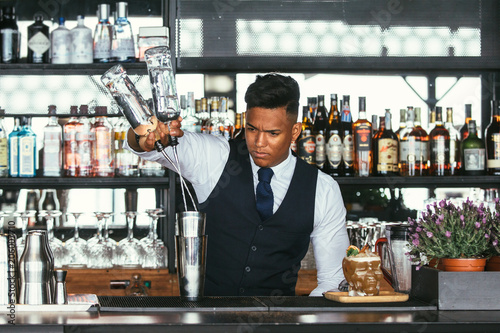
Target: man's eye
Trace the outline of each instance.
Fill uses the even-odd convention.
[[[271,132],[271,134],[270,132],[271,136],[278,136],[279,133]]]

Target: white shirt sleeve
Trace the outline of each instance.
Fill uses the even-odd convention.
[[[319,171],[318,176],[316,194],[315,215],[314,228],[311,237],[316,265],[318,286],[311,292],[309,296],[322,296],[323,292],[333,290],[337,290],[340,283],[344,278],[342,267],[342,262],[346,250],[349,244],[345,220],[346,212],[340,189],[336,181],[331,176]]]
[[[184,132],[184,136],[178,138],[179,143],[177,149],[181,172],[182,176],[192,184],[200,203],[206,200],[216,185],[222,173],[228,158],[230,149],[228,141],[223,137],[218,137],[211,135],[188,132]],[[174,166],[164,157],[162,153],[156,151],[146,152],[133,152],[145,160],[158,162],[167,168],[177,172]],[[173,147],[168,146],[165,150],[168,156],[174,161]],[[132,151],[126,141],[124,147]]]

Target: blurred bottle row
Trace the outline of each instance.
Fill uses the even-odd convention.
[[[88,105],[71,106],[69,120],[57,117],[57,109],[55,105],[50,105],[47,125],[43,128],[42,139],[42,147],[37,148],[37,134],[31,129],[31,117],[14,117],[14,129],[7,135],[3,122],[5,111],[0,109],[0,177],[34,177],[38,176],[51,177],[113,177],[164,176],[165,170],[159,163],[144,160],[127,150],[123,146],[129,126],[124,118],[116,118],[112,125],[107,116],[107,108],[103,106],[95,107],[95,117],[88,118]]]

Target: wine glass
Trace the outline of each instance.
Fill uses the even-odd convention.
[[[74,237],[69,239],[65,242],[66,252],[66,257],[64,261],[66,266],[73,268],[85,268],[87,265],[88,258],[87,241],[84,239],[79,237],[79,218],[84,213],[78,212],[72,212],[66,214],[73,217],[75,225]]]
[[[96,212],[94,214],[97,219],[97,232],[96,236],[88,240],[87,244],[89,256],[88,267],[91,268],[111,268],[113,265],[112,261],[113,257],[112,258],[113,253],[112,248],[108,242],[104,240],[103,232],[105,221],[105,217],[106,213]]]
[[[147,237],[141,239],[142,246],[146,254],[144,258],[143,264],[143,268],[151,268],[156,269],[166,267],[166,248],[162,240],[158,238],[157,231],[157,223],[159,218],[166,216],[159,214],[164,211],[161,209],[149,209],[145,211],[149,214],[151,220],[149,233]]]
[[[49,245],[53,253],[54,259],[54,267],[59,268],[63,266],[66,255],[66,250],[64,246],[63,242],[54,236],[54,219],[62,215],[61,211],[57,210],[39,210],[39,216],[46,219],[47,226],[47,230]]]
[[[126,215],[128,232],[127,237],[118,242],[114,258],[115,258],[115,265],[118,266],[127,268],[134,267],[141,267],[144,258],[146,254],[139,240],[133,237],[133,228],[136,215],[137,217],[137,212],[133,211],[127,211],[127,212],[122,213]]]
[[[34,217],[37,211],[33,210],[29,210],[27,211],[18,211],[14,212],[14,216],[18,217],[21,219],[22,227],[22,237],[17,239],[17,242],[16,247],[17,245],[18,258],[20,258],[24,250],[26,244],[26,240],[28,232],[28,222],[29,218]]]

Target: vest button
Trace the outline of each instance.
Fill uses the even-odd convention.
[[[257,247],[256,246],[252,246],[251,249],[251,250],[255,252],[257,249]]]
[[[258,225],[258,228],[261,232],[264,228],[263,225]]]
[[[240,293],[244,293],[245,291],[245,289],[244,288],[240,288],[239,291]]]
[[[248,272],[252,271],[251,270],[251,269],[248,265],[246,268],[245,266],[245,271]]]

